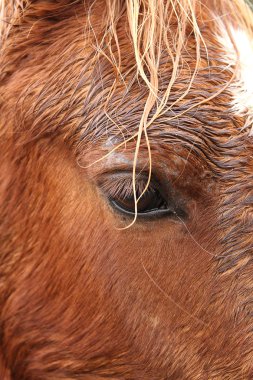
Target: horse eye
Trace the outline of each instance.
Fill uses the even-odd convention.
[[[143,217],[159,217],[170,214],[171,215],[176,213],[172,205],[168,202],[155,185],[151,183],[148,189],[144,193],[140,198],[146,182],[142,180],[136,183],[136,194],[139,199],[137,203],[137,208],[138,216]],[[123,214],[131,216],[135,215],[135,202],[134,195],[132,187],[132,183],[128,180],[122,180],[116,185],[117,191],[111,191],[107,192],[107,195],[111,204],[115,210]]]

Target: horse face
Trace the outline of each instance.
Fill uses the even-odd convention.
[[[252,375],[252,300],[251,261],[252,203],[252,139],[245,125],[246,114],[232,109],[237,81],[234,68],[227,65],[225,37],[208,13],[201,12],[204,41],[198,49],[192,27],[188,25],[185,31],[185,44],[176,73],[172,57],[178,56],[174,44],[178,20],[172,15],[171,25],[175,28],[168,39],[172,56],[166,50],[160,54],[159,87],[154,97],[154,68],[147,63],[143,76],[136,77],[135,66],[136,57],[126,12],[123,8],[113,41],[104,33],[103,14],[105,6],[101,1],[85,10],[82,3],[70,6],[66,0],[60,4],[33,2],[25,11],[17,31],[11,30],[8,39],[12,43],[4,46],[2,87],[3,137],[1,144],[3,153],[1,195],[2,243],[0,295],[1,303],[1,346],[6,378],[23,379],[149,379],[226,378],[246,379]],[[170,86],[174,75],[173,85],[162,111],[157,113],[156,102]],[[144,119],[141,134],[138,126]]]

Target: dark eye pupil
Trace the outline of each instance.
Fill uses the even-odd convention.
[[[138,213],[142,214],[147,213],[161,209],[166,209],[166,202],[165,202],[157,191],[148,189],[141,197],[138,202],[137,207]],[[133,213],[135,212],[135,205],[134,196],[132,195],[133,196],[126,197],[122,199],[118,197],[114,199],[113,203],[120,208],[126,211],[126,212]],[[138,193],[137,196],[138,198]]]

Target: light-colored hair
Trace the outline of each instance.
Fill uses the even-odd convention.
[[[189,83],[185,90],[170,107],[170,109],[188,94],[201,64],[202,57],[201,52],[205,51],[207,62],[208,60],[208,49],[200,28],[200,23],[205,15],[217,20],[217,25],[222,23],[233,41],[228,25],[230,23],[246,31],[253,42],[253,15],[248,4],[243,0],[207,0],[201,1],[193,0],[106,0],[106,11],[103,19],[104,27],[104,34],[97,47],[98,54],[104,54],[102,46],[105,41],[107,48],[107,57],[115,68],[118,75],[122,75],[121,62],[121,53],[117,28],[123,14],[126,14],[135,60],[133,64],[136,78],[140,78],[146,85],[148,92],[138,130],[130,139],[137,138],[133,174],[133,183],[137,216],[137,202],[135,185],[136,165],[141,142],[144,135],[149,154],[149,177],[145,191],[149,184],[151,176],[151,152],[147,129],[159,117],[168,111],[168,101],[174,84],[179,74],[182,63],[182,53],[186,48],[186,40],[190,29],[195,41],[195,66],[192,71]],[[33,2],[28,0],[0,0],[1,24],[0,32],[3,48],[13,25],[18,21]],[[160,74],[161,60],[165,54],[170,59],[172,66],[172,73],[167,87],[161,92]],[[117,55],[112,47],[113,43],[116,47]],[[217,96],[223,89],[222,89],[211,97]],[[199,105],[209,100],[209,98],[202,101]],[[90,4],[90,10],[94,4]],[[92,22],[89,26],[92,30]],[[70,6],[74,6],[74,2]]]

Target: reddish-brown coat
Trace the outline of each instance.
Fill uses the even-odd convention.
[[[229,107],[232,94],[227,90],[197,110],[193,109],[176,120],[166,121],[171,114],[161,117],[150,130],[153,170],[183,200],[189,216],[188,220],[152,220],[144,223],[139,220],[129,229],[119,229],[129,223],[113,210],[100,187],[103,176],[110,178],[114,170],[131,170],[135,142],[131,142],[108,158],[89,166],[111,150],[110,137],[116,135],[115,125],[108,123],[104,110],[107,93],[111,87],[115,73],[105,58],[100,61],[101,72],[92,66],[93,52],[90,42],[83,38],[83,27],[87,21],[83,5],[76,4],[57,13],[59,2],[35,1],[17,29],[12,31],[2,57],[1,101],[0,244],[0,378],[4,380],[51,380],[70,379],[97,380],[104,378],[122,380],[253,379],[253,325],[252,238],[253,216],[253,145],[247,131],[241,131],[244,119],[233,114]],[[183,112],[186,102],[197,102],[211,94],[216,83],[223,85],[231,78],[231,71],[216,69],[223,52],[207,27],[203,34],[208,42],[211,69],[205,60],[189,94],[177,107],[176,112]],[[136,81],[121,103],[125,88],[120,82],[108,106],[109,115],[117,109],[119,122],[130,130],[124,130],[125,136],[134,132],[142,111],[146,93],[143,84]],[[132,48],[125,30],[126,25],[123,21],[119,31],[123,65],[126,71],[134,58]],[[171,104],[176,99],[189,75],[189,69],[185,66],[170,98]],[[92,24],[98,36],[101,26],[101,2],[94,7]],[[140,150],[140,166],[147,161],[147,151],[144,145]],[[170,64],[164,62],[164,84],[171,72]],[[189,54],[196,52],[189,35]],[[113,143],[121,142],[119,134]]]

